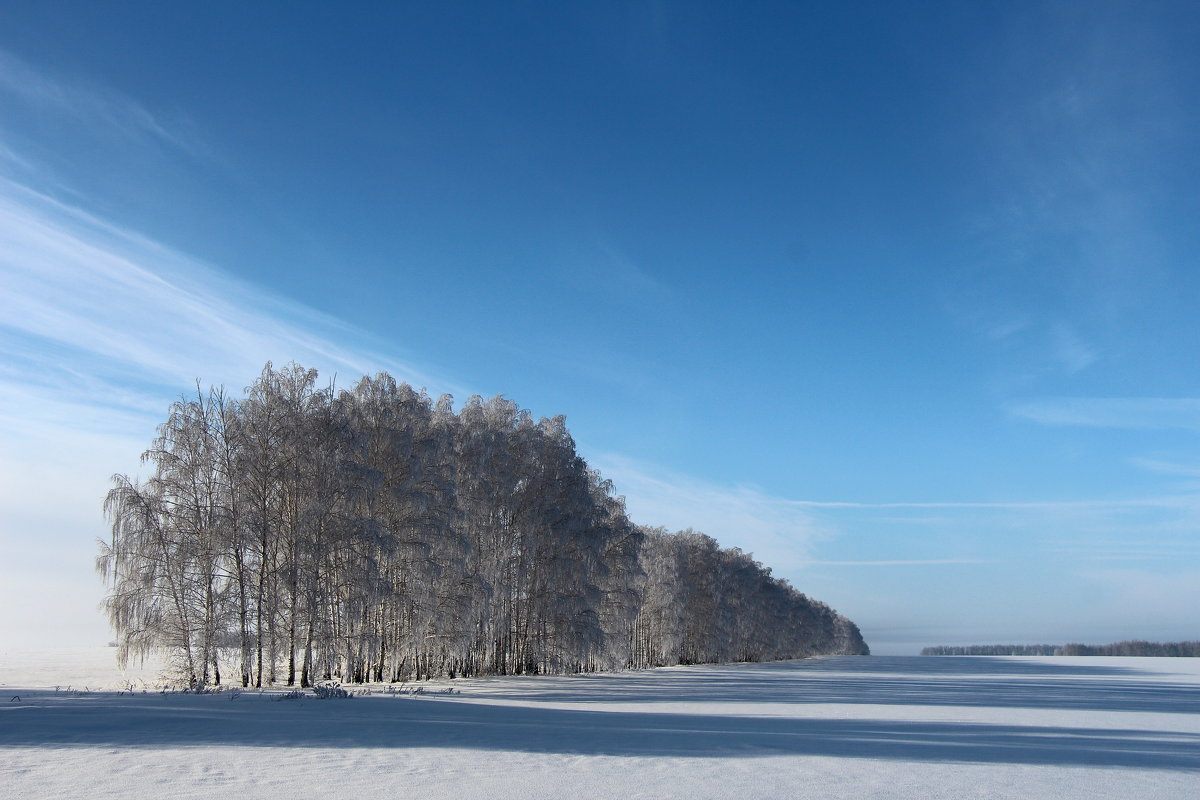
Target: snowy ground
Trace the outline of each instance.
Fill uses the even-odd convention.
[[[155,692],[152,671],[117,674],[109,649],[0,654],[0,798],[206,797],[275,798],[331,797],[495,798],[855,798],[1179,798],[1200,796],[1200,659],[842,657],[773,664],[675,668],[583,677],[474,679],[425,684],[424,695],[373,694],[345,700],[279,700],[282,691],[196,696]],[[455,694],[432,693],[453,684]]]

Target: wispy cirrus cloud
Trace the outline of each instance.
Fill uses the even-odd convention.
[[[1074,374],[1082,371],[1096,362],[1099,358],[1097,351],[1081,337],[1073,327],[1063,324],[1059,324],[1053,327],[1052,336],[1052,349],[1053,357],[1067,374]]]
[[[910,559],[908,560],[815,560],[808,563],[812,566],[925,566],[950,565],[972,565],[992,563],[983,559]]]
[[[1130,460],[1133,465],[1150,472],[1188,478],[1200,478],[1200,464],[1194,463],[1182,463],[1155,458],[1137,457]]]
[[[149,239],[11,181],[0,179],[0,277],[6,288],[0,308],[0,325],[8,330],[9,365],[0,379],[40,385],[47,379],[27,368],[34,362],[53,369],[66,380],[96,385],[108,376],[160,385],[186,386],[197,379],[239,386],[248,383],[267,360],[295,361],[355,377],[382,367],[413,383],[439,388],[446,385],[416,368],[382,355],[380,344],[352,326],[243,281]]]
[[[795,575],[815,567],[904,567],[997,564],[1027,557],[1031,550],[1065,565],[1108,559],[1117,560],[1123,552],[1136,561],[1168,551],[1189,559],[1198,553],[1169,544],[1194,529],[1200,517],[1200,495],[1188,492],[1059,500],[963,501],[921,500],[905,501],[811,500],[774,496],[751,487],[722,487],[612,453],[587,456],[627,499],[628,510],[634,521],[677,529],[692,527],[715,536],[724,546],[738,546],[774,566]],[[1081,531],[1080,539],[1065,543],[1055,536],[1065,531]]]
[[[798,507],[816,509],[915,509],[1022,511],[1078,511],[1141,507],[1175,506],[1180,502],[1178,497],[1144,497],[1140,498],[1046,501],[898,501],[890,502],[795,500],[783,501]]]
[[[1111,398],[1059,397],[1025,401],[1009,406],[1008,411],[1011,416],[1050,426],[1079,426],[1101,428],[1158,429],[1171,428],[1200,431],[1200,398],[1171,398],[1137,397]]]
[[[1182,97],[1189,90],[1165,55],[1169,51],[1152,17],[1111,4],[1088,15],[1054,12],[1011,21],[1001,53],[982,74],[970,74],[972,84],[992,84],[999,102],[979,104],[978,164],[982,201],[964,219],[970,244],[948,281],[943,302],[951,317],[992,346],[994,383],[1007,391],[1025,391],[1038,380],[1079,376],[1122,358],[1139,343],[1143,317],[1171,292],[1179,261],[1169,252],[1173,221],[1158,210],[1173,191],[1164,156],[1186,146],[1179,134],[1189,129]]]
[[[140,143],[155,142],[194,155],[207,155],[209,150],[202,139],[182,120],[167,120],[125,95],[110,88],[79,79],[64,79],[32,65],[7,50],[0,48],[0,96],[7,97],[9,103],[21,103],[38,111],[72,119],[87,125],[90,132],[117,136]]]
[[[638,523],[663,526],[673,530],[693,528],[713,536],[725,547],[737,546],[779,571],[795,570],[810,563],[817,544],[837,536],[837,529],[800,505],[749,486],[731,487],[718,485],[612,453],[588,454],[589,462],[614,483],[617,493],[624,495],[631,518]]]

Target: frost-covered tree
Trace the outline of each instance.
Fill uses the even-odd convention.
[[[234,663],[241,685],[409,679],[439,675],[567,672],[701,662],[787,658],[827,652],[867,652],[854,624],[795,590],[747,554],[691,530],[675,533],[632,525],[612,487],[581,458],[561,416],[537,420],[506,397],[469,398],[457,414],[448,395],[435,400],[385,374],[363,378],[350,391],[318,387],[316,371],[291,364],[277,370],[269,363],[240,400],[215,389],[175,403],[143,459],[154,471],[144,482],[117,475],[104,504],[113,535],[103,544],[96,565],[110,587],[105,602],[124,659],[161,648],[172,655],[184,680],[197,684],[221,681],[220,666]]]
[[[220,634],[226,625],[226,597],[230,588],[228,555],[235,539],[234,476],[227,468],[226,410],[223,394],[214,390],[206,396],[198,391],[195,399],[175,402],[150,448],[142,456],[143,463],[154,464],[154,474],[142,484],[118,474],[103,506],[112,526],[112,540],[102,543],[96,567],[113,585],[104,605],[111,623],[120,635],[119,659],[143,654],[156,647],[166,647],[177,659],[180,672],[192,684],[220,680],[217,651]]]

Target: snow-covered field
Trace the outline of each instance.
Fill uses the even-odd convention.
[[[772,664],[687,667],[578,677],[473,679],[424,684],[422,695],[393,694],[376,685],[372,694],[346,700],[280,699],[282,691],[187,695],[156,692],[153,671],[117,673],[110,649],[0,653],[0,798],[206,797],[267,798],[638,798],[1056,798],[1200,798],[1200,659],[841,657]],[[434,693],[452,684],[454,694]]]

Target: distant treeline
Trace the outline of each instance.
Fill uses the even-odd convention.
[[[1136,640],[1100,645],[1089,645],[1074,643],[1063,645],[987,645],[926,647],[920,652],[922,656],[1132,656],[1169,657],[1200,657],[1200,641],[1171,642],[1165,643]]]
[[[1037,645],[983,645],[961,646],[939,646],[927,647],[922,650],[920,655],[925,656],[1006,656],[1010,655],[1031,656],[1043,656],[1062,655],[1063,647],[1055,645],[1039,644]]]

